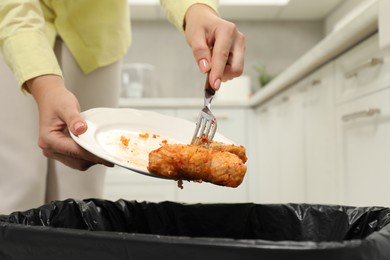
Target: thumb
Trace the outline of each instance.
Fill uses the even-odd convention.
[[[70,131],[75,135],[80,135],[86,132],[88,127],[87,124],[83,118],[78,114],[71,119],[69,124],[68,125]]]

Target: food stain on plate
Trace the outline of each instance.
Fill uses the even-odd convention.
[[[112,130],[102,133],[99,137],[99,142],[103,149],[119,162],[143,168],[147,168],[148,164],[149,153],[153,150],[157,149],[163,145],[168,143],[172,144],[177,143],[181,143],[176,140],[162,136],[158,134],[146,131],[136,131]]]

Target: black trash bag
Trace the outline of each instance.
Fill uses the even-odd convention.
[[[281,259],[296,260],[349,259],[360,260],[390,260],[390,209],[382,207],[356,207],[298,204],[254,204],[250,203],[232,204],[183,204],[171,202],[154,203],[119,200],[115,202],[95,199],[89,199],[82,201],[69,200],[52,202],[36,209],[0,216],[0,259],[73,259],[164,259],[168,258],[181,259],[248,259],[277,260]]]

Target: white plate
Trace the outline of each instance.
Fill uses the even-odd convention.
[[[160,114],[155,112],[145,111],[127,108],[94,108],[81,113],[88,125],[88,129],[84,134],[77,136],[71,135],[75,142],[85,149],[101,158],[120,166],[139,173],[154,177],[165,178],[149,172],[147,168],[148,164],[148,155],[151,151],[160,147],[165,140],[169,143],[177,143],[188,144],[191,140],[195,127],[195,123],[178,118]],[[213,139],[219,141],[226,143],[233,143],[232,141],[217,133]],[[128,146],[124,145],[121,140],[121,135],[130,140]],[[147,133],[147,137],[142,138]]]

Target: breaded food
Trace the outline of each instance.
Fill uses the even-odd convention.
[[[214,149],[215,150],[229,152],[235,154],[241,158],[241,159],[244,163],[247,161],[246,150],[242,145],[236,146],[238,145],[231,144],[227,144],[222,142],[212,141],[214,140],[210,141],[210,148]],[[208,138],[204,137],[199,137],[201,138],[197,138],[197,144],[206,146],[205,145],[209,142]]]
[[[197,146],[193,145],[173,144],[167,144],[149,153],[149,164],[148,169],[151,173],[177,180],[188,180],[209,182],[218,185],[232,187],[236,187],[241,184],[245,175],[247,168],[243,160],[239,156],[229,151],[240,151],[241,155],[243,147],[235,149],[229,145],[225,147],[221,144],[216,145],[216,149]]]
[[[246,153],[246,149],[241,145],[238,146],[233,144],[224,144],[226,143],[212,141],[210,144],[210,148],[214,150],[219,151],[229,152],[234,154],[238,156],[243,162],[244,163],[246,163],[247,159]]]

